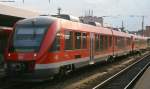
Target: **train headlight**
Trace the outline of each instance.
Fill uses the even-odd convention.
[[[8,53],[8,56],[10,56],[10,53]]]
[[[36,55],[38,54],[34,53],[34,57],[38,56]]]

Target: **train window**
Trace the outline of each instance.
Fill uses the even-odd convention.
[[[81,33],[79,32],[75,32],[75,47],[76,49],[80,49],[81,47]]]
[[[117,44],[118,48],[124,48],[125,44],[125,41],[123,37],[118,37]]]
[[[122,46],[124,49],[126,45],[125,44],[125,39],[126,38],[122,37]]]
[[[83,50],[85,48],[87,48],[87,34],[86,33],[82,33],[82,46]]]
[[[112,47],[112,36],[110,36],[109,39],[109,47]]]
[[[72,50],[73,48],[73,32],[69,31],[65,31],[65,50]]]
[[[108,46],[108,36],[105,36],[105,47],[107,50]]]
[[[131,39],[129,38],[127,38],[127,45],[130,45],[131,43]]]
[[[118,42],[117,44],[118,40],[117,42],[117,37],[115,37],[115,44],[117,47]]]
[[[120,48],[120,44],[121,40],[120,42],[120,37],[118,37],[117,40],[117,47]]]
[[[95,50],[98,51],[99,51],[99,35],[97,33],[95,36]]]
[[[55,40],[54,40],[52,45],[50,49],[50,52],[55,52],[60,50],[60,33],[59,31],[56,35]]]
[[[99,40],[100,44],[100,50],[103,50],[103,43],[104,45],[103,40],[103,35],[100,35],[100,42]]]

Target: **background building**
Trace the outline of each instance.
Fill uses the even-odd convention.
[[[101,24],[102,27],[103,25],[103,18],[102,17],[92,16],[83,16],[79,17],[81,21],[82,22],[88,24],[90,24],[92,22],[96,22]]]
[[[150,26],[146,26],[146,30],[144,30],[144,36],[149,37],[150,37]]]

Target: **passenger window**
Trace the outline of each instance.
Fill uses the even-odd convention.
[[[101,34],[100,39],[100,50],[103,50],[103,36]]]
[[[82,47],[83,49],[87,48],[87,34],[86,33],[82,33]]]
[[[50,53],[51,52],[59,51],[60,49],[60,33],[59,31],[56,35],[55,40],[54,40],[52,45],[50,49]]]
[[[112,36],[110,36],[109,39],[109,47],[112,47]]]
[[[108,46],[108,36],[105,36],[105,47],[107,50]]]
[[[127,45],[130,45],[131,43],[131,42],[130,38],[127,38]]]
[[[118,48],[123,48],[125,46],[125,42],[123,37],[118,37],[117,44]]]
[[[117,37],[115,37],[115,44],[117,47],[118,42],[117,44],[118,40],[117,42]]]
[[[95,50],[98,51],[99,51],[99,35],[97,33],[95,36]]]
[[[72,50],[73,48],[73,32],[69,31],[65,31],[64,35],[65,33],[64,37],[65,35],[65,50]]]
[[[120,37],[118,37],[117,40],[117,47],[120,48]]]
[[[75,48],[77,49],[81,49],[81,33],[79,32],[75,32]]]

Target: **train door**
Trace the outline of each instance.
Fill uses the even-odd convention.
[[[94,64],[94,33],[90,33],[90,59],[89,64]]]

